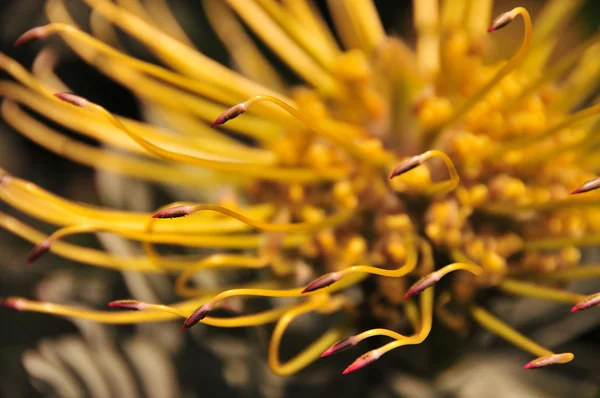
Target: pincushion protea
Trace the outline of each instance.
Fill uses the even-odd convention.
[[[93,10],[92,36],[77,27],[61,0],[47,1],[49,24],[23,33],[17,45],[59,34],[79,56],[131,91],[163,116],[172,129],[115,116],[94,102],[71,93],[53,71],[53,60],[44,52],[31,73],[4,55],[0,65],[19,82],[1,81],[2,115],[8,124],[46,149],[85,165],[152,182],[198,188],[221,186],[233,187],[237,195],[217,203],[172,203],[152,213],[134,213],[77,204],[2,171],[0,197],[13,208],[61,228],[48,237],[17,219],[2,213],[0,225],[37,245],[26,262],[31,263],[47,251],[81,263],[114,269],[178,274],[174,290],[187,300],[169,306],[122,299],[109,304],[141,312],[89,310],[14,297],[4,299],[5,307],[115,323],[149,322],[184,317],[183,331],[200,323],[224,327],[243,327],[275,323],[268,354],[270,368],[280,376],[295,373],[319,358],[350,348],[373,336],[387,336],[392,341],[359,357],[344,373],[366,366],[397,347],[422,343],[430,333],[433,316],[460,332],[469,319],[536,356],[525,368],[570,362],[574,354],[558,354],[536,344],[482,308],[482,292],[527,296],[574,305],[573,312],[597,305],[597,295],[587,296],[560,290],[561,282],[600,276],[599,266],[580,265],[580,247],[600,244],[600,210],[594,192],[571,198],[570,194],[594,190],[597,142],[593,133],[600,104],[577,110],[596,89],[599,77],[597,36],[553,64],[547,63],[561,28],[580,2],[551,1],[533,29],[529,13],[521,6],[502,14],[489,25],[492,0],[414,1],[415,49],[398,38],[386,36],[372,0],[331,0],[327,2],[340,45],[311,0],[204,0],[207,17],[230,52],[239,74],[196,52],[163,0],[119,2],[84,0]],[[371,329],[350,337],[346,323],[332,328],[287,363],[279,360],[279,345],[288,325],[302,314],[341,312],[352,321],[360,310],[384,323],[405,318],[413,333],[405,335],[389,328]],[[62,241],[71,234],[108,232],[143,243],[146,255],[126,258]],[[209,269],[265,269],[250,285],[225,287],[218,295],[188,284],[196,273]],[[483,62],[489,47],[488,35],[520,17],[525,24],[521,48],[507,61]],[[230,297],[295,297],[290,304],[256,313],[222,317],[209,316]],[[245,30],[249,30],[307,84],[288,88]],[[144,44],[164,65],[143,62],[119,50],[114,25]],[[23,111],[22,106],[76,133],[93,138],[108,147],[102,150],[61,133]],[[158,253],[153,243],[217,250],[218,254],[174,256]],[[360,286],[373,274],[376,288],[365,289],[367,305],[360,305],[345,291]],[[433,287],[446,273],[464,269],[451,279],[436,296]],[[315,278],[298,286],[295,277],[308,268]]]

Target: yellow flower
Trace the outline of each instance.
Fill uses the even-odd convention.
[[[571,361],[573,353],[557,354],[536,344],[482,308],[481,291],[486,291],[571,303],[576,311],[596,305],[599,298],[560,290],[556,283],[600,276],[600,266],[580,266],[580,248],[600,243],[600,215],[594,193],[572,198],[569,193],[594,176],[597,139],[593,133],[600,104],[576,111],[598,87],[600,54],[596,36],[553,64],[547,62],[560,32],[578,2],[551,1],[533,31],[529,12],[520,6],[502,14],[489,26],[493,1],[424,0],[414,1],[415,49],[399,38],[386,36],[372,0],[328,0],[335,36],[311,0],[204,0],[206,15],[231,55],[237,73],[198,53],[169,11],[165,0],[119,2],[84,0],[93,9],[90,35],[77,27],[61,0],[48,0],[47,11],[51,24],[23,33],[17,44],[58,34],[84,60],[133,92],[167,121],[168,129],[114,115],[98,104],[71,93],[53,72],[54,60],[42,53],[32,74],[4,55],[0,65],[19,82],[0,81],[3,118],[9,125],[43,147],[73,161],[150,182],[202,189],[233,188],[236,194],[217,203],[171,203],[152,213],[136,213],[81,205],[0,170],[0,197],[9,205],[37,219],[62,227],[49,237],[7,214],[0,214],[0,225],[37,245],[27,261],[31,263],[47,251],[81,263],[120,270],[177,274],[175,293],[188,300],[167,306],[131,300],[112,301],[111,305],[140,311],[96,311],[11,297],[3,302],[8,307],[113,323],[133,323],[185,318],[184,330],[201,323],[223,327],[243,327],[275,323],[268,356],[270,368],[280,376],[295,373],[319,358],[347,349],[372,336],[387,336],[392,341],[359,357],[344,373],[355,371],[400,346],[419,344],[429,336],[434,316],[459,333],[472,321],[536,356],[526,369]],[[349,320],[370,317],[383,326],[350,336],[346,323],[332,328],[287,363],[279,360],[279,346],[285,330],[294,319],[308,312],[345,314]],[[62,242],[69,235],[106,231],[144,244],[145,256],[123,258],[110,253]],[[189,284],[195,274],[206,269],[262,269],[251,284],[223,287],[219,294]],[[223,317],[208,316],[230,297],[294,298],[289,304],[257,313]],[[501,40],[503,26],[521,18],[525,27],[521,47],[508,61],[484,62],[491,40]],[[145,45],[164,66],[139,60],[120,50],[115,25]],[[306,84],[301,87],[288,87],[248,33],[247,28]],[[58,132],[22,110],[23,106],[66,128],[104,144],[104,150]],[[218,250],[200,260],[197,255],[174,256],[158,253],[153,243]],[[368,277],[375,278],[375,289],[364,289],[365,303],[357,303],[347,291],[364,287]],[[432,287],[444,276],[459,271],[437,296]],[[413,330],[396,331],[403,319]],[[577,192],[597,187],[594,181]]]

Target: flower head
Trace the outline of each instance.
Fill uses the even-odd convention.
[[[536,35],[528,11],[520,6],[502,14],[490,25],[491,2],[456,2],[473,9],[460,13],[448,5],[439,12],[436,1],[414,1],[416,45],[386,35],[372,0],[327,2],[341,46],[311,1],[279,2],[246,0],[204,1],[208,17],[236,63],[239,74],[200,54],[177,25],[154,23],[108,0],[84,0],[95,12],[145,45],[165,66],[142,61],[76,26],[61,0],[49,0],[47,10],[51,24],[33,28],[17,40],[18,46],[59,33],[80,57],[128,89],[165,118],[167,128],[116,116],[92,99],[68,93],[48,61],[40,62],[35,77],[7,56],[0,56],[0,65],[19,82],[0,82],[3,118],[14,129],[56,154],[89,166],[156,183],[234,192],[219,203],[176,202],[147,214],[81,205],[0,171],[0,198],[14,208],[61,228],[48,238],[20,221],[3,214],[0,225],[38,245],[26,261],[31,263],[52,247],[53,254],[95,266],[143,272],[176,272],[175,293],[193,299],[169,306],[131,301],[113,301],[110,306],[148,311],[136,315],[135,322],[183,317],[183,331],[201,323],[230,328],[276,323],[270,346],[269,366],[281,376],[296,372],[320,357],[313,347],[286,363],[279,362],[278,351],[283,332],[294,319],[308,312],[345,314],[348,319],[368,319],[387,325],[394,319],[407,320],[410,336],[382,326],[348,338],[337,325],[314,344],[326,356],[352,347],[371,336],[388,336],[393,341],[360,357],[344,373],[352,372],[405,345],[423,343],[430,331],[435,310],[450,320],[445,306],[451,303],[460,314],[538,357],[525,368],[570,362],[572,354],[555,354],[528,339],[481,307],[479,290],[573,303],[578,310],[593,306],[598,300],[557,289],[550,282],[600,276],[600,271],[580,265],[580,247],[600,244],[600,202],[592,192],[577,198],[569,195],[598,189],[595,156],[593,128],[600,109],[597,103],[577,111],[597,87],[597,37],[563,61],[547,66],[549,49],[560,29],[557,19],[545,21],[546,30]],[[188,283],[194,274],[208,268],[270,270],[256,273],[256,284],[230,286],[212,298]],[[70,234],[109,232],[142,243],[146,254],[131,259],[61,241]],[[226,318],[207,316],[224,299],[255,296],[297,298],[294,304]],[[525,25],[520,47],[508,61],[483,62],[491,40],[503,40],[501,28],[520,17]],[[16,308],[106,321],[110,315],[12,298],[4,304]],[[248,28],[306,84],[300,88],[288,86],[248,34]],[[105,150],[66,136],[23,111],[22,106],[106,146]],[[212,249],[219,252],[199,260],[196,255],[171,256],[157,252],[153,244]],[[365,302],[359,306],[346,291],[362,288],[365,278],[378,275],[377,289],[365,289]],[[452,284],[442,284],[444,301],[432,291],[444,274],[466,269],[450,277]],[[572,6],[570,2],[559,2],[565,14]],[[465,322],[448,322],[449,327],[462,328]],[[290,287],[290,280],[302,280],[302,285]]]

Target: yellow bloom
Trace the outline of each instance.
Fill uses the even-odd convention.
[[[295,373],[319,358],[347,349],[372,336],[388,336],[392,341],[359,357],[344,373],[359,369],[398,347],[423,343],[431,330],[433,315],[459,333],[472,321],[536,356],[526,369],[571,361],[573,353],[556,354],[525,337],[481,307],[481,290],[575,304],[574,310],[592,307],[598,298],[556,289],[556,282],[600,276],[599,266],[580,265],[580,248],[600,243],[600,215],[594,193],[572,198],[569,193],[594,177],[598,139],[593,135],[600,103],[578,110],[594,92],[600,78],[598,42],[595,36],[555,64],[547,63],[561,29],[579,2],[551,1],[533,29],[529,12],[521,6],[502,14],[490,24],[492,0],[424,0],[414,1],[415,49],[399,38],[386,36],[372,0],[328,0],[335,36],[311,0],[205,0],[203,4],[212,26],[229,51],[239,74],[198,53],[169,11],[165,0],[131,1],[84,0],[93,9],[90,35],[77,26],[61,0],[47,1],[50,24],[27,31],[16,44],[59,34],[78,56],[136,94],[170,125],[166,128],[113,115],[100,105],[69,92],[65,84],[53,73],[54,61],[42,52],[32,75],[7,56],[0,56],[0,65],[18,82],[0,81],[3,119],[16,130],[48,150],[79,163],[150,182],[197,188],[233,187],[236,194],[217,203],[172,202],[153,213],[135,213],[83,205],[58,196],[0,170],[0,198],[15,209],[60,228],[49,237],[7,214],[0,214],[0,225],[37,245],[27,261],[31,263],[47,251],[81,263],[114,269],[178,274],[174,288],[186,300],[169,306],[129,300],[112,301],[111,306],[137,309],[141,312],[86,310],[10,296],[3,303],[14,308],[113,323],[133,323],[185,318],[184,330],[201,323],[223,327],[242,327],[276,323],[267,356],[272,370],[281,376]],[[352,321],[360,310],[383,326],[350,337],[346,323],[332,328],[287,363],[279,360],[279,345],[288,325],[303,313],[343,313]],[[143,243],[144,256],[122,258],[110,253],[62,242],[68,235],[107,232]],[[264,269],[250,285],[226,287],[219,294],[189,284],[195,274],[207,269]],[[286,306],[230,317],[208,316],[230,297],[295,298]],[[508,61],[484,62],[491,40],[502,40],[502,28],[517,19],[524,22],[522,45]],[[165,66],[141,61],[120,50],[116,26],[146,46]],[[288,87],[245,29],[249,30],[305,83],[304,87]],[[197,255],[172,256],[158,253],[153,243],[220,250],[199,260]],[[23,107],[106,146],[103,150],[65,135],[23,111]],[[365,289],[365,303],[356,303],[346,291],[363,288],[372,274],[377,289]],[[437,296],[432,286],[450,272],[459,271]],[[413,328],[407,336],[396,331],[400,318]],[[597,187],[593,182],[578,191]]]

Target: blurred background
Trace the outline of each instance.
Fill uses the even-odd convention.
[[[408,372],[399,364],[386,364],[340,379],[341,366],[351,357],[344,357],[338,365],[314,366],[286,380],[270,374],[265,363],[269,330],[205,330],[179,334],[179,322],[137,326],[107,326],[27,312],[21,313],[0,307],[0,397],[70,396],[237,397],[337,396],[350,397],[483,397],[526,397],[597,396],[600,379],[595,361],[600,353],[600,330],[597,317],[584,326],[547,328],[549,319],[563,326],[551,307],[538,309],[537,304],[524,303],[521,314],[524,320],[528,311],[534,311],[536,322],[527,325],[529,332],[589,353],[590,358],[578,360],[577,365],[521,376],[522,359],[517,351],[494,339],[481,339],[471,355],[456,362],[446,372]],[[57,302],[81,304],[104,309],[108,301],[129,296],[133,288],[142,296],[170,301],[166,280],[87,267],[51,255],[27,269],[24,263],[32,245],[2,230],[0,234],[0,298],[14,295]],[[0,120],[0,166],[9,172],[76,201],[132,208],[131,197],[118,190],[125,186],[137,204],[155,206],[157,193],[144,186],[78,165],[45,151],[21,136]],[[90,98],[119,114],[135,118],[144,118],[144,112],[131,94],[78,59],[56,37],[15,49],[11,44],[26,30],[46,23],[43,0],[0,0],[0,51],[15,59],[29,69],[37,53],[49,45],[61,54],[57,72],[77,93]],[[229,62],[226,52],[210,29],[197,0],[170,0],[173,11],[196,45],[206,54],[224,64]],[[388,32],[408,37],[412,36],[412,17],[411,0],[381,1],[375,1]],[[565,47],[596,29],[600,20],[600,1],[588,0],[565,36]],[[517,5],[527,5],[534,15],[544,2],[531,0],[522,2],[496,0],[496,10],[501,13]],[[66,2],[85,27],[89,14],[87,8],[75,0]],[[130,52],[142,58],[150,59],[148,54],[125,34],[120,37]],[[121,244],[83,236],[78,242],[91,246]],[[409,351],[408,356],[419,363],[418,351]],[[49,231],[34,220],[24,218],[33,225]],[[15,213],[0,203],[0,212]],[[303,325],[293,332],[301,336]],[[0,72],[0,79],[10,79],[5,73]],[[498,50],[512,52],[514,47]]]

